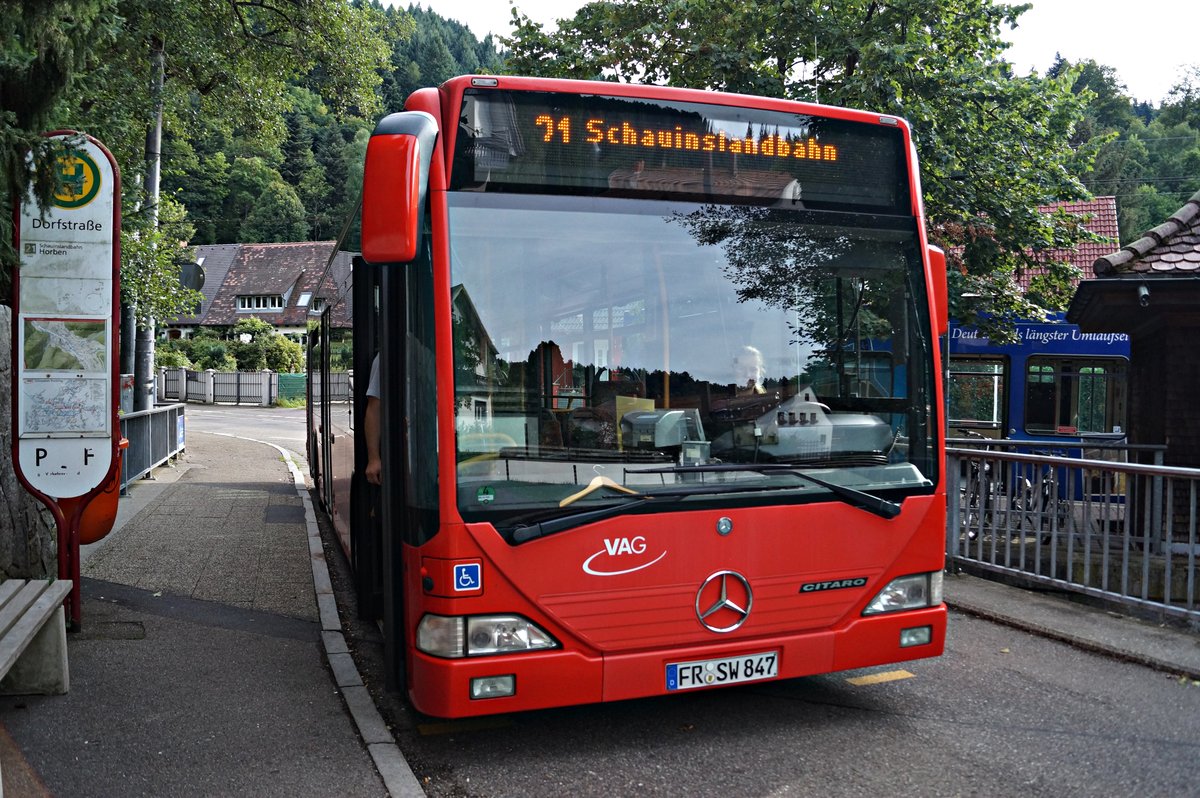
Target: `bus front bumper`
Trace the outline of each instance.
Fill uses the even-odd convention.
[[[742,639],[708,645],[594,656],[566,649],[519,655],[448,660],[415,653],[411,659],[410,698],[417,711],[436,717],[467,717],[656,696],[729,685],[803,677],[939,656],[943,653],[947,626],[947,608],[943,606],[863,617],[837,629],[782,636]],[[502,685],[501,693],[491,697],[494,686]],[[505,685],[511,685],[511,695],[503,695]]]

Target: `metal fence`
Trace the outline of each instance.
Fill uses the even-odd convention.
[[[186,391],[183,396],[169,396],[165,398],[174,398],[186,401],[203,402],[210,401],[210,391],[211,383],[207,378],[207,373],[187,370],[185,382]]]
[[[1080,593],[1138,610],[1140,614],[1176,618],[1200,627],[1200,541],[1197,504],[1200,499],[1200,470],[1042,454],[1046,450],[1062,449],[1062,443],[1044,442],[987,441],[985,449],[975,440],[952,440],[947,451],[948,496],[947,553],[952,568]],[[1161,456],[1162,447],[1121,447],[1125,460]],[[1088,447],[1091,455],[1117,447]],[[996,449],[1020,446],[1026,451],[1002,451]]]
[[[153,469],[179,454],[185,447],[184,404],[177,403],[121,415],[120,420],[121,436],[129,441],[123,452],[121,467],[121,492],[125,492],[128,484],[146,475]]]
[[[353,392],[353,371],[328,372],[327,382],[323,384],[319,372],[314,372],[310,375],[312,399],[315,404],[322,401],[341,402],[349,401]]]
[[[274,404],[278,395],[278,374],[268,370],[255,372],[220,372],[212,370],[197,371],[180,368],[160,368],[157,381],[159,401],[182,401],[204,403],[223,403],[252,404],[264,406]]]
[[[273,403],[274,396],[272,375],[268,372],[212,372],[213,400],[218,403],[255,404],[264,405]]]
[[[181,400],[184,398],[183,393],[186,389],[186,372],[182,369],[168,369],[164,368],[160,369],[159,380],[159,384],[164,397],[177,400]]]

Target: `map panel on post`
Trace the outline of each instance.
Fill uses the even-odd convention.
[[[110,155],[97,141],[68,134],[61,137],[70,144],[57,158],[57,184],[49,203],[42,208],[28,192],[21,208],[18,245],[17,306],[14,321],[17,344],[13,378],[17,465],[29,486],[47,496],[59,499],[85,495],[105,479],[115,458],[114,344],[115,322],[117,215],[117,173]]]
[[[53,435],[88,435],[108,432],[108,418],[105,409],[105,395],[108,390],[107,381],[98,378],[71,377],[56,379],[26,379],[21,382],[25,411],[22,417],[22,433]]]
[[[81,320],[70,321],[24,317],[23,335],[23,366],[25,372],[90,372],[102,374],[108,372],[107,325],[104,320]]]

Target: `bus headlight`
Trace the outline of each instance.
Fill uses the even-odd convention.
[[[418,626],[416,636],[416,649],[431,655],[450,658],[496,655],[555,648],[559,645],[551,635],[527,619],[514,615],[448,617],[436,615],[424,615]]]
[[[879,592],[863,611],[862,615],[867,615],[937,606],[942,604],[943,574],[940,570],[935,572],[918,574],[898,578],[893,580]]]

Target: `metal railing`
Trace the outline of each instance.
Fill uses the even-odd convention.
[[[128,446],[123,450],[121,468],[121,492],[125,493],[129,483],[146,475],[153,469],[179,454],[185,447],[184,414],[186,405],[177,403],[121,415],[120,420],[121,436],[128,440]]]
[[[180,369],[169,369],[163,368],[159,370],[159,384],[164,397],[170,399],[179,401],[184,399],[184,395],[186,378],[184,370]]]
[[[947,553],[950,567],[984,575],[996,574],[1021,581],[1084,594],[1138,610],[1140,614],[1181,619],[1200,626],[1200,544],[1198,503],[1200,499],[1200,470],[1051,455],[1043,452],[1064,449],[1062,442],[948,440],[947,459],[948,492]],[[1129,454],[1161,456],[1162,447],[1121,447],[1084,445],[1084,450],[1122,449]],[[1020,446],[1030,453],[996,449]]]
[[[186,373],[186,389],[184,395],[177,398],[183,401],[190,401],[201,402],[210,401],[210,395],[211,383],[206,378],[206,372],[201,372],[188,370]]]
[[[313,403],[319,403],[323,400],[333,402],[342,402],[349,401],[353,393],[353,371],[328,372],[327,383],[322,382],[320,372],[314,371],[309,377]]]
[[[211,370],[196,371],[179,368],[160,368],[158,376],[158,397],[161,402],[171,400],[211,404],[220,403],[253,404],[263,406],[274,404],[278,396],[278,382],[279,374],[266,370],[255,372],[222,372]]]
[[[227,372],[214,372],[212,376],[213,382],[214,401],[219,402],[240,404],[244,402],[254,404],[263,404],[263,379],[261,373]]]

